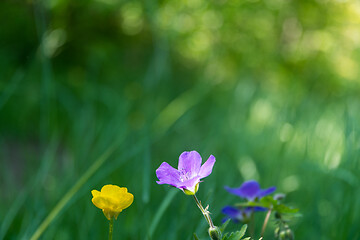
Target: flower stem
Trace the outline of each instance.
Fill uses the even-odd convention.
[[[267,224],[271,214],[272,208],[269,208],[269,209],[264,220],[263,227],[262,225],[261,237],[263,237]]]
[[[113,232],[113,227],[114,217],[111,217],[109,223],[109,240],[112,240]]]
[[[197,205],[203,214],[210,227],[210,228],[214,228],[215,227],[210,216],[209,210],[208,212],[206,208],[205,210],[196,196],[195,193],[193,196]]]

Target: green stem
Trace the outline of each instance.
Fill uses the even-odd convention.
[[[195,194],[193,196],[197,205],[203,214],[210,227],[210,228],[214,228],[215,227],[210,216],[208,211],[204,209],[200,202],[197,198]]]
[[[112,216],[109,222],[109,240],[112,240],[113,232],[113,225],[114,219]]]
[[[263,224],[261,233],[261,237],[263,237],[265,230],[266,227],[270,216],[271,214],[272,208],[269,208],[269,209],[264,220],[264,224]]]

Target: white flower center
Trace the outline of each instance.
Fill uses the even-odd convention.
[[[186,169],[182,169],[178,172],[180,172],[180,180],[183,182],[189,180],[191,177],[190,173],[185,170]]]

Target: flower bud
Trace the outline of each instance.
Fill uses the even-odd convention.
[[[220,240],[222,239],[222,235],[220,229],[216,226],[214,227],[210,227],[208,231],[209,233],[210,238],[213,240]]]
[[[286,240],[287,238],[286,232],[285,231],[281,231],[279,235],[279,239],[282,240]]]
[[[274,233],[275,238],[278,238],[279,237],[280,229],[279,227],[276,227]]]
[[[281,231],[280,232],[278,236],[276,236],[276,233],[275,236],[277,237],[279,238],[277,239],[284,240],[294,240],[294,235],[291,229],[285,229]]]
[[[292,240],[294,239],[294,235],[291,229],[287,229],[286,232],[287,239]]]

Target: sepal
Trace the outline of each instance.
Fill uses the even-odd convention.
[[[210,227],[208,231],[209,235],[212,240],[220,240],[222,239],[222,235],[220,229],[216,226],[212,227]]]

